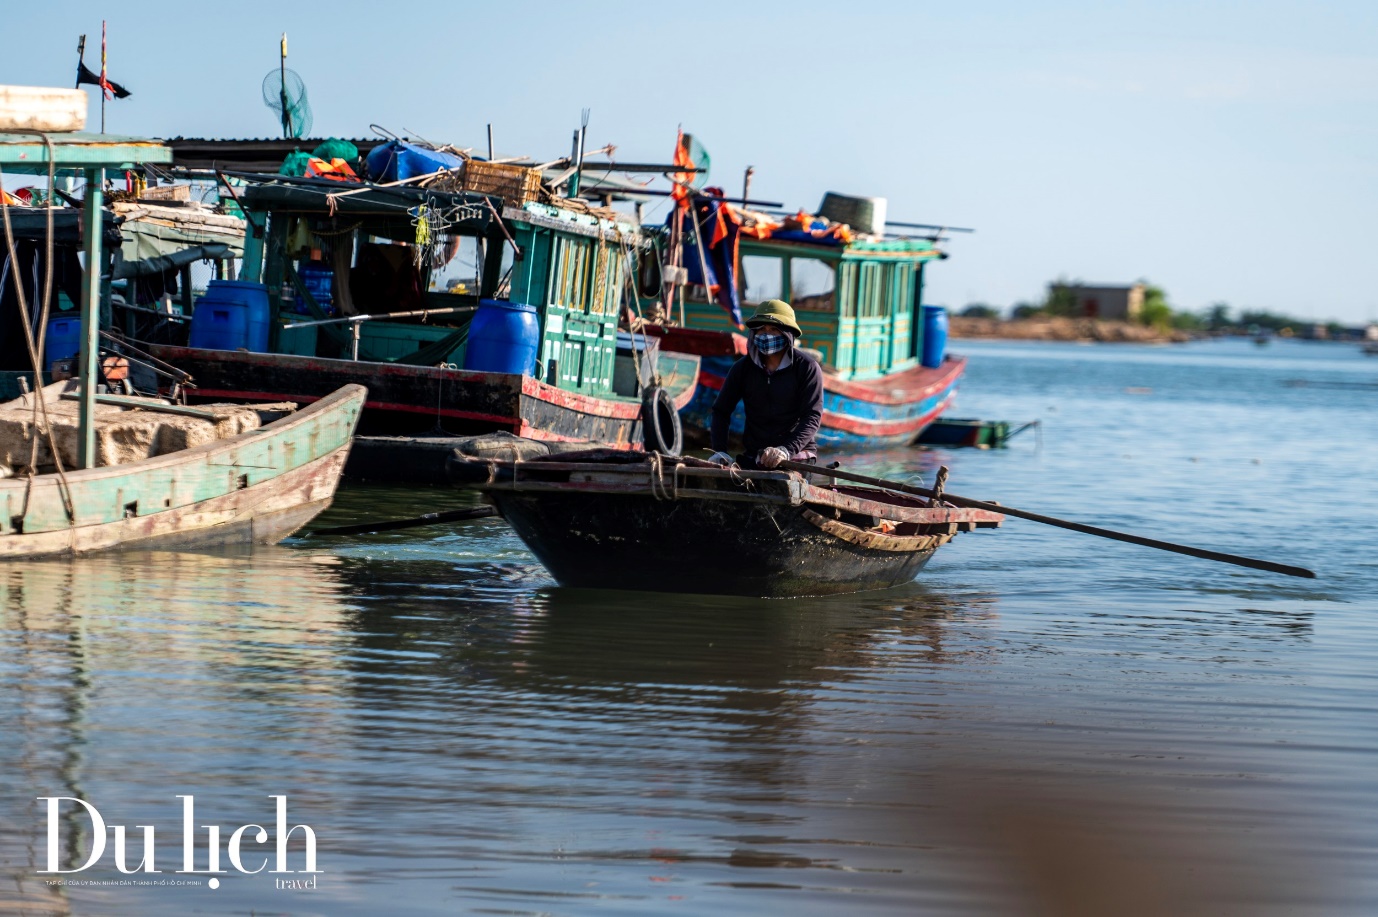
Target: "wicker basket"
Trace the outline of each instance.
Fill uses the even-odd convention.
[[[485,161],[470,159],[465,164],[462,175],[462,186],[465,191],[500,197],[506,202],[518,206],[541,199],[541,172],[537,169],[517,165],[492,163]]]

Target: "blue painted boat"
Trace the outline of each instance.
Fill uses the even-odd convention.
[[[821,448],[839,449],[904,445],[911,443],[951,405],[966,364],[965,358],[948,355],[938,369],[919,366],[874,380],[849,381],[825,374],[824,415],[816,440]],[[700,354],[699,384],[691,401],[680,413],[686,432],[693,431],[695,441],[703,442],[711,423],[711,409],[728,371],[740,354]],[[709,346],[692,331],[672,328],[665,329],[663,346],[682,352],[700,352]],[[735,438],[744,430],[744,410],[739,404],[729,430]],[[734,335],[740,342],[741,353],[745,353],[745,337]]]
[[[822,448],[853,449],[910,444],[952,404],[967,360],[946,353],[937,345],[934,308],[922,306],[924,267],[945,256],[931,239],[828,238],[817,243],[787,237],[740,239],[742,312],[767,299],[782,298],[792,303],[803,335],[799,343],[812,351],[824,368],[824,413],[817,440]],[[712,405],[731,364],[746,352],[746,340],[723,307],[709,300],[702,286],[689,286],[684,301],[684,327],[661,327],[663,348],[701,356],[699,390],[680,414],[687,434],[697,442],[706,441]],[[740,406],[731,429],[740,435],[744,421]],[[922,321],[925,307],[935,321]]]

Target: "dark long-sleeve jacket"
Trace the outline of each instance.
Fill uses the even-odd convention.
[[[714,451],[726,451],[728,447],[728,432],[732,414],[739,402],[745,404],[744,452],[750,456],[770,446],[780,447],[792,456],[817,452],[816,436],[822,418],[824,386],[821,368],[813,357],[796,348],[791,351],[789,364],[770,374],[749,355],[738,359],[730,369],[712,409],[711,444]]]

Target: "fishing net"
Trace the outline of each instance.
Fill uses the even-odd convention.
[[[275,112],[282,124],[285,137],[301,138],[309,135],[314,121],[304,82],[296,72],[290,69],[270,71],[265,77],[262,86],[262,94],[265,105]]]

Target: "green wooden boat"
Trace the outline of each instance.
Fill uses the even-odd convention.
[[[201,546],[276,541],[302,525],[326,507],[332,499],[367,392],[362,386],[347,386],[300,411],[256,429],[165,454],[99,467],[97,404],[112,404],[123,412],[126,402],[97,393],[102,271],[85,270],[80,283],[81,342],[70,398],[78,403],[76,425],[65,428],[76,435],[74,468],[0,481],[0,557],[15,558],[84,553],[103,549]],[[76,170],[87,182],[81,210],[81,247],[86,266],[108,266],[102,207],[105,171],[170,161],[170,151],[154,141],[105,135],[0,133],[0,164],[7,173],[46,174]],[[44,306],[30,289],[19,299],[28,322],[10,323],[41,355],[44,348]],[[183,407],[136,400],[142,412],[198,413]],[[52,430],[37,401],[59,396],[50,385],[28,403]],[[27,434],[60,455],[57,437],[37,433],[37,426]],[[20,257],[19,247],[6,243],[3,258]],[[8,272],[16,291],[25,288],[17,270]],[[42,384],[40,367],[33,366],[34,385]],[[39,459],[37,471],[47,470]]]
[[[275,542],[297,530],[330,505],[342,472],[367,389],[350,385],[300,411],[246,433],[142,461],[0,480],[0,558],[88,553],[96,550],[206,547]]]

